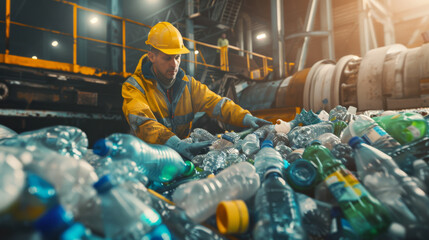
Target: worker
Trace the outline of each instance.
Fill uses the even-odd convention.
[[[217,46],[220,47],[224,47],[229,45],[229,42],[227,38],[226,33],[222,33],[221,35],[222,36],[218,38],[217,42]],[[215,61],[215,65],[220,65],[221,61],[220,60],[220,50],[217,50],[217,53]]]
[[[206,86],[185,73],[179,66],[181,61],[181,54],[186,54],[190,51],[184,46],[181,34],[173,25],[167,22],[160,22],[151,28],[146,44],[150,45],[150,51],[142,56],[133,75],[122,84],[123,111],[134,135],[148,143],[155,144],[161,144],[171,147],[185,158],[190,159],[199,154],[201,150],[211,145],[207,142],[195,143],[189,143],[183,139],[189,136],[194,116],[196,112],[205,112],[209,116],[229,124],[240,127],[249,127],[256,128],[271,122],[252,116],[249,111],[243,109],[228,98],[217,95]]]

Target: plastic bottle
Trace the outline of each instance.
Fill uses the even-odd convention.
[[[417,183],[398,167],[391,157],[377,149],[364,143],[360,138],[355,137],[350,140],[349,144],[353,147],[355,155],[357,169],[360,178],[369,191],[390,209],[395,220],[405,226],[419,222],[422,224],[429,222],[429,199],[425,194],[423,190],[418,187]]]
[[[298,129],[293,138],[288,138],[291,142],[292,147],[298,148],[302,148],[307,146],[311,141],[316,139],[319,136],[325,133],[332,133],[333,131],[333,124],[330,122],[322,122],[320,123],[302,127]]]
[[[253,232],[253,238],[257,240],[260,239],[306,239],[306,235],[302,226],[300,210],[296,198],[295,194],[283,179],[280,169],[272,168],[265,172],[264,180],[255,196],[255,219],[256,223]]]
[[[222,240],[226,239],[222,235],[215,231],[202,225],[194,223],[192,219],[188,217],[184,211],[174,205],[167,202],[163,199],[147,192],[152,201],[151,205],[162,217],[164,223],[168,228],[171,232],[173,239],[194,240],[198,240],[202,239],[207,240]]]
[[[0,125],[0,140],[6,138],[8,138],[16,136],[18,134],[15,131],[1,124]]]
[[[390,218],[388,212],[380,202],[374,198],[346,168],[342,164],[340,160],[335,159],[327,148],[323,146],[316,140],[311,146],[307,147],[302,157],[313,162],[317,165],[319,172],[324,180],[330,191],[334,196],[342,210],[346,218],[359,236],[365,239],[374,237],[382,232],[386,231],[390,223]]]
[[[428,126],[428,122],[424,119],[422,115],[417,113],[407,112],[405,113],[399,113],[394,115],[382,116],[373,118],[381,127],[401,144],[406,144],[422,138],[427,134]]]
[[[25,148],[30,151],[35,151],[40,149],[38,148],[47,148],[66,156],[70,156],[77,159],[81,159],[87,150],[88,144],[88,140],[86,134],[80,129],[75,127],[58,125],[27,132],[25,132],[10,138],[0,140],[0,145],[6,146],[21,147]]]
[[[302,155],[305,149],[303,148],[299,148],[294,150],[289,154],[288,154],[286,159],[290,164],[299,159],[302,159]]]
[[[291,163],[286,170],[286,179],[289,184],[295,191],[306,192],[310,192],[321,180],[316,165],[312,162],[308,161],[304,159],[298,159]]]
[[[244,153],[248,156],[250,156],[254,154],[258,151],[259,151],[260,145],[258,137],[255,134],[251,133],[253,134],[248,134],[243,140],[242,145],[241,143],[241,148],[243,152]]]
[[[209,151],[205,156],[204,154],[204,159],[202,163],[201,168],[205,171],[209,171],[213,173],[217,172],[218,171],[227,167],[226,163],[226,159],[227,155],[226,152],[217,150],[211,150],[213,151]]]
[[[177,205],[185,210],[188,216],[198,223],[202,222],[215,213],[218,203],[225,200],[238,199],[245,200],[253,195],[259,187],[260,184],[259,177],[255,170],[254,166],[247,162],[241,162],[227,168],[214,177],[190,182],[180,185],[173,194],[173,200]]]
[[[261,148],[261,150],[255,155],[254,164],[256,171],[259,175],[259,178],[262,179],[266,171],[270,168],[275,167],[282,171],[285,169],[285,162],[279,152],[278,152],[274,149],[271,141],[270,140],[266,140],[262,143]]]
[[[316,200],[304,194],[296,193],[296,198],[299,205],[302,220],[302,224],[310,239],[328,239],[326,238],[330,231],[330,216],[331,210],[333,206],[330,204]]]
[[[107,238],[114,239],[141,239],[148,234],[155,231],[155,228],[161,227],[164,232],[160,233],[166,235],[170,239],[170,233],[166,227],[162,223],[161,216],[153,209],[142,202],[136,197],[120,188],[113,185],[111,177],[108,175],[104,175],[99,181],[94,184],[94,188],[96,189],[101,200],[102,212],[102,216],[104,227],[104,233]]]
[[[195,128],[190,135],[190,136],[193,140],[193,142],[211,141],[215,141],[217,139],[216,136],[212,135],[211,133],[204,129],[200,128]]]
[[[413,164],[413,170],[414,176],[415,176],[422,181],[428,190],[429,190],[429,167],[427,163],[423,160],[419,159],[420,160],[416,160]],[[428,195],[428,192],[427,193]]]
[[[172,180],[177,177],[190,175],[194,173],[194,165],[188,161],[183,161],[182,157],[174,150],[164,145],[154,145],[148,144],[136,137],[128,134],[115,133],[104,139],[98,140],[95,144],[93,149],[94,153],[104,157],[112,159],[114,161],[120,161],[126,159],[132,160],[136,163],[139,170],[151,180],[159,182],[167,182]]]
[[[344,121],[346,118],[347,113],[347,109],[344,107],[340,105],[339,105],[334,108],[330,110],[329,115],[329,121],[333,121],[331,122],[338,121]]]
[[[344,239],[351,240],[358,240],[360,239],[358,235],[350,225],[350,224],[344,217],[339,207],[333,207],[331,210],[331,217],[332,221],[331,226],[331,230],[327,238],[327,239],[334,240],[340,240]]]
[[[287,134],[283,133],[275,133],[273,138],[272,140],[275,147],[282,145],[289,145],[289,140]]]
[[[291,153],[292,153],[293,150],[289,147],[285,145],[276,145],[274,149],[280,153],[283,159],[287,159],[287,156]]]
[[[334,147],[336,145],[340,143],[341,143],[341,139],[332,133],[325,133],[317,137],[317,140],[319,140],[323,146],[327,147],[330,150],[332,150]]]

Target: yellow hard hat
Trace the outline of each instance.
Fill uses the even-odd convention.
[[[181,54],[186,54],[190,52],[184,45],[182,36],[178,30],[178,29],[174,27],[171,23],[167,22],[160,22],[151,28],[148,36],[148,40],[145,43],[157,49],[166,54],[170,55]]]

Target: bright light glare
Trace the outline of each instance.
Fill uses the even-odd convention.
[[[37,56],[32,56],[32,59],[38,59]]]
[[[93,17],[90,19],[90,23],[92,24],[96,24],[98,22],[98,18],[97,17]]]
[[[195,50],[195,53],[196,55],[200,53],[199,52],[198,50]]]
[[[59,43],[58,44],[58,40],[57,42],[56,40],[51,43],[51,44],[53,47],[57,47]]]
[[[266,38],[266,34],[264,33],[260,33],[262,34],[259,34],[255,37],[259,40]]]

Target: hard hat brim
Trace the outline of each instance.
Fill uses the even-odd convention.
[[[162,52],[168,55],[186,54],[188,54],[190,52],[186,47],[182,47],[184,48],[168,49],[155,48]]]

